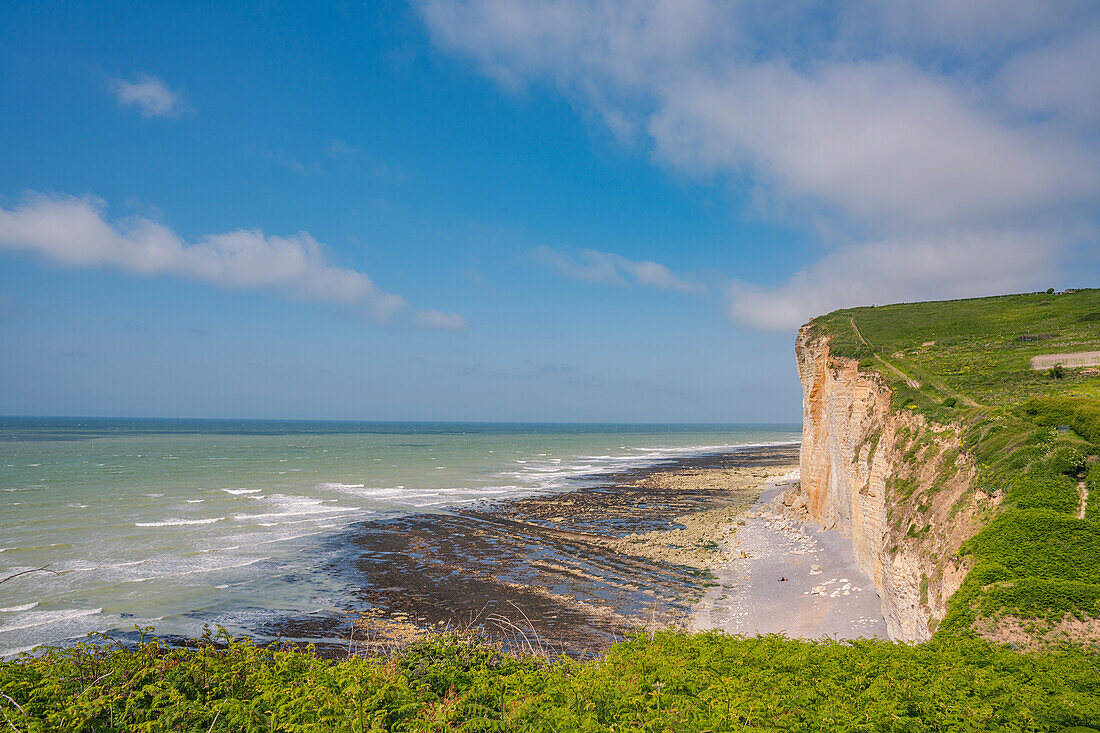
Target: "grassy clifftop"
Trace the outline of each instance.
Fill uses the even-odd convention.
[[[964,395],[983,405],[1006,406],[1040,395],[1068,395],[1100,398],[1100,381],[1083,369],[1067,369],[1064,379],[1050,379],[1048,372],[1031,369],[1030,358],[1047,354],[1100,350],[1100,288],[1057,294],[1047,293],[856,308],[836,311],[813,320],[815,328],[830,335],[833,354],[860,359],[866,367],[880,370],[895,389],[900,401],[926,411],[942,403],[945,398]],[[912,389],[906,379],[920,382],[920,389]],[[952,417],[951,413],[935,412],[939,417]]]
[[[892,389],[894,409],[914,411],[937,423],[956,426],[966,450],[973,455],[980,471],[973,487],[1000,502],[995,517],[962,548],[975,562],[938,632],[941,636],[978,633],[995,639],[1028,645],[1066,641],[1095,645],[1100,639],[1100,454],[1100,370],[1086,365],[1033,369],[1034,356],[1100,351],[1100,289],[846,309],[813,320],[815,333],[829,336],[831,354],[859,360],[860,369],[878,372]]]

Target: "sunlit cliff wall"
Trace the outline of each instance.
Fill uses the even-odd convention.
[[[849,537],[857,564],[875,580],[891,639],[925,641],[945,614],[948,599],[958,589],[969,567],[955,555],[961,544],[976,531],[991,502],[969,488],[975,473],[973,461],[961,450],[958,435],[951,426],[932,425],[908,411],[891,408],[891,391],[878,372],[858,369],[856,360],[831,356],[827,336],[816,334],[810,324],[800,330],[796,343],[797,364],[803,391],[803,438],[800,461],[801,483],[782,499],[790,512],[806,516]]]

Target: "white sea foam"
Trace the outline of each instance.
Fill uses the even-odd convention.
[[[245,513],[235,514],[233,518],[240,521],[281,520],[285,518],[312,515],[330,515],[335,513],[360,511],[358,507],[348,507],[340,506],[329,503],[325,500],[305,497],[279,494],[273,494],[263,498],[279,511],[254,514]]]
[[[185,500],[185,503],[202,503],[206,500],[202,499],[192,499],[188,500]]]
[[[134,522],[135,526],[142,527],[152,527],[175,526],[212,524],[227,518],[223,516],[221,517],[202,519],[170,519],[158,522]]]
[[[0,633],[5,633],[47,625],[59,624],[76,619],[101,613],[103,608],[93,609],[70,609],[54,611],[41,611],[17,616],[8,623],[0,624]]]
[[[2,608],[0,608],[0,613],[7,613],[28,611],[38,606],[38,602],[33,602],[27,604]]]
[[[368,487],[364,484],[347,484],[336,482],[325,482],[318,485],[318,488],[336,491],[343,494],[377,501],[381,501],[407,498],[412,492],[407,491],[404,485],[389,487]]]
[[[135,566],[145,564],[151,562],[154,558],[146,558],[146,559],[103,565],[94,566],[82,568],[74,568],[73,571],[84,570],[86,571],[91,570],[108,570],[118,568]]]
[[[222,489],[223,492],[233,495],[242,495],[258,493],[262,492],[262,489],[255,489],[239,488],[237,489]]]

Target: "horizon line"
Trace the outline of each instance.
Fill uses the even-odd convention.
[[[499,424],[530,425],[634,425],[761,426],[785,426],[801,424],[802,420],[792,421],[673,421],[617,420],[590,421],[534,420],[421,419],[367,418],[286,418],[264,417],[231,417],[147,416],[89,415],[30,415],[0,414],[0,420],[112,420],[209,421],[282,422],[375,423],[408,424],[439,424],[443,423],[476,425]]]

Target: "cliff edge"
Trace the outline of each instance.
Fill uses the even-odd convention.
[[[808,324],[798,332],[796,344],[797,365],[803,392],[803,438],[800,457],[801,483],[782,499],[788,509],[850,538],[856,564],[873,579],[882,601],[882,610],[892,640],[926,641],[946,614],[948,602],[969,571],[969,559],[956,555],[963,543],[978,530],[999,498],[968,490],[976,474],[974,460],[962,450],[958,428],[929,423],[922,416],[891,406],[892,391],[878,372],[860,369],[858,360],[831,354],[830,337]]]

